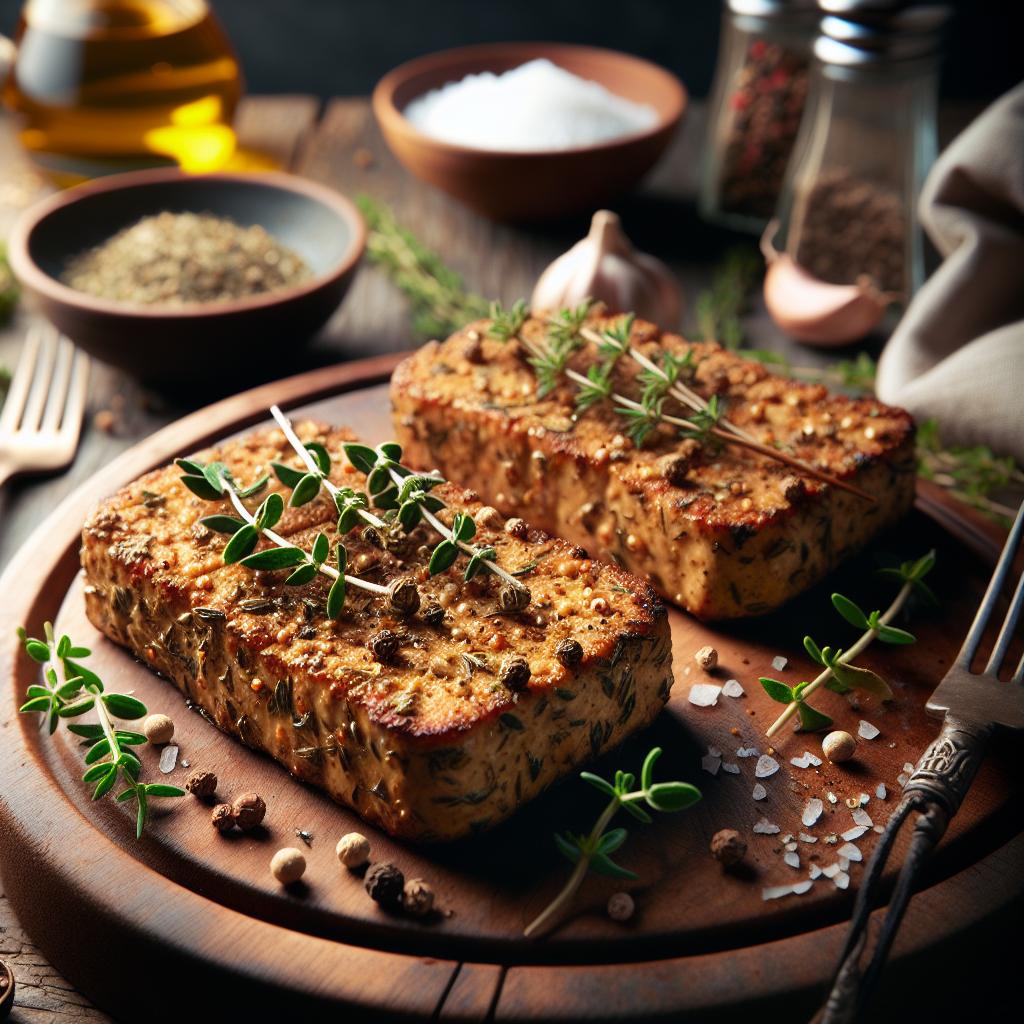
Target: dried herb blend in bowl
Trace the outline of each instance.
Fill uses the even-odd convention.
[[[244,227],[231,220],[206,213],[163,213],[143,218],[110,238],[104,243],[73,258],[60,279],[76,290],[104,299],[149,305],[182,305],[224,302],[290,288],[313,276],[305,261],[259,225]]]

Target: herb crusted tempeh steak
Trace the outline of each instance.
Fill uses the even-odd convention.
[[[507,515],[528,515],[539,527],[586,547],[590,553],[649,579],[662,595],[704,620],[767,613],[824,576],[830,569],[911,508],[915,486],[914,427],[908,414],[873,400],[830,395],[823,386],[771,376],[763,366],[711,343],[690,343],[640,320],[632,324],[630,343],[655,361],[666,350],[680,357],[691,351],[695,369],[690,386],[706,399],[718,394],[729,419],[765,445],[783,445],[798,458],[873,495],[873,503],[736,445],[704,446],[661,423],[638,450],[627,436],[627,425],[607,399],[579,414],[574,411],[575,386],[563,378],[554,391],[538,399],[536,374],[520,338],[504,342],[488,336],[488,321],[476,322],[442,343],[430,342],[397,368],[391,382],[394,426],[411,465],[434,468],[472,488]],[[614,391],[639,400],[638,366],[624,355],[614,365]],[[593,341],[584,341],[569,359],[569,367],[583,374],[602,359]],[[546,322],[531,317],[519,333],[533,346],[544,345]],[[591,316],[587,325],[597,331],[620,323],[620,319]],[[688,411],[669,398],[664,411],[685,417]]]
[[[422,605],[412,617],[401,617],[374,595],[351,586],[340,618],[328,619],[324,608],[329,581],[321,577],[304,587],[285,587],[286,572],[257,572],[221,562],[226,539],[198,523],[207,514],[230,511],[227,502],[202,501],[185,488],[174,466],[149,473],[105,502],[84,526],[82,551],[87,612],[95,626],[167,678],[226,731],[273,756],[292,772],[393,834],[413,840],[447,840],[495,824],[562,775],[651,721],[667,700],[672,681],[670,639],[666,613],[650,587],[618,569],[590,561],[580,549],[487,509],[474,494],[446,484],[434,491],[453,511],[473,514],[480,542],[494,546],[500,566],[521,572],[533,598],[524,612],[496,615],[499,581],[489,574],[462,581],[465,560],[431,578],[425,567],[438,537],[424,524],[386,551],[357,529],[345,535],[351,573],[379,583],[410,576],[419,584]],[[255,434],[197,457],[223,461],[242,485],[265,473],[271,460],[293,461],[285,437],[275,430]],[[335,541],[335,507],[323,494],[311,504],[287,511],[275,530],[308,551],[318,529]],[[339,485],[359,486],[362,481],[339,455],[349,433],[307,423],[297,426],[303,441],[321,440],[337,459],[332,475]],[[388,653],[375,641],[383,629],[398,637],[397,652]],[[529,681],[508,671],[513,655],[526,657]]]

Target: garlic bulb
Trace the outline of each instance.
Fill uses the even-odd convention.
[[[601,209],[593,217],[589,234],[551,264],[541,275],[533,292],[531,304],[535,312],[551,312],[577,305],[589,298],[603,303],[611,313],[632,312],[665,328],[678,327],[682,313],[682,295],[680,287],[668,267],[654,257],[636,251],[624,233],[617,214]]]

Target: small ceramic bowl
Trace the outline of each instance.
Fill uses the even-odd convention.
[[[474,46],[440,52],[408,62],[388,73],[373,90],[373,109],[387,143],[399,161],[416,176],[446,192],[487,217],[501,221],[537,221],[595,209],[635,185],[663,153],[681,121],[687,102],[686,90],[675,76],[655,64],[623,53],[590,47],[549,43],[509,43]],[[648,130],[586,147],[563,150],[503,151],[476,149],[444,142],[421,133],[401,113],[414,98],[443,85],[483,71],[505,72],[535,58],[545,58],[575,75],[596,82],[623,98],[651,105],[657,112],[657,122]]]
[[[276,348],[283,353],[312,336],[339,306],[354,276],[366,242],[365,222],[352,202],[328,188],[291,175],[276,173],[187,175],[175,169],[157,169],[111,176],[45,198],[22,213],[9,239],[9,258],[14,273],[49,321],[86,351],[147,381],[177,383],[226,367],[243,354],[251,360]],[[305,260],[314,276],[293,287],[231,301],[177,306],[135,304],[103,299],[73,289],[59,280],[68,260],[148,215],[164,212],[208,212],[247,225],[258,224]]]

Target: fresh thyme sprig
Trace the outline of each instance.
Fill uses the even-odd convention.
[[[343,609],[348,584],[384,597],[389,595],[389,588],[346,573],[348,553],[341,542],[336,543],[334,557],[338,568],[330,565],[330,543],[325,533],[318,534],[309,553],[272,531],[284,512],[284,499],[277,491],[267,496],[254,514],[247,509],[243,500],[266,487],[266,477],[246,489],[238,489],[227,467],[220,463],[202,464],[194,460],[179,459],[176,463],[183,471],[182,481],[198,496],[207,500],[230,500],[239,517],[221,514],[205,517],[199,521],[208,528],[231,536],[221,555],[226,565],[237,563],[249,569],[268,571],[291,569],[285,585],[306,585],[320,573],[333,581],[325,604],[328,616],[336,619]],[[261,537],[270,541],[275,547],[255,551]]]
[[[78,660],[89,656],[89,649],[74,645],[67,634],[56,640],[51,622],[45,622],[43,640],[28,637],[24,629],[17,631],[28,656],[43,666],[43,683],[28,686],[27,701],[20,708],[20,713],[42,713],[50,736],[56,731],[61,720],[79,717],[94,710],[98,720],[97,724],[69,723],[68,730],[82,738],[88,750],[83,781],[94,785],[92,799],[97,800],[108,794],[120,779],[125,787],[114,799],[119,803],[137,801],[136,836],[141,837],[148,815],[150,797],[183,797],[185,790],[166,784],[140,782],[141,762],[127,747],[145,745],[146,736],[114,726],[113,719],[138,720],[147,714],[146,706],[131,695],[107,692],[100,678]]]
[[[396,442],[388,442],[375,448],[357,443],[349,443],[342,446],[346,456],[355,468],[366,475],[368,491],[376,508],[388,510],[407,533],[423,519],[443,538],[431,554],[427,570],[432,575],[440,574],[452,566],[461,552],[469,556],[463,577],[468,581],[481,572],[491,573],[501,579],[504,585],[500,598],[502,611],[520,611],[530,603],[530,591],[521,581],[497,564],[495,548],[489,546],[482,548],[470,544],[476,532],[476,525],[472,517],[460,512],[455,514],[450,528],[435,514],[447,506],[429,491],[444,481],[441,477],[416,473],[401,464],[402,448]]]
[[[933,603],[937,603],[933,592],[924,579],[935,565],[935,552],[931,551],[915,561],[904,562],[899,567],[879,570],[902,581],[901,589],[886,611],[865,613],[855,602],[838,593],[832,595],[831,601],[837,612],[849,623],[864,632],[849,650],[822,648],[809,636],[804,637],[804,646],[810,657],[824,669],[812,682],[803,682],[792,688],[777,680],[762,677],[760,681],[767,694],[774,700],[787,705],[785,710],[767,731],[766,735],[771,738],[795,715],[799,715],[802,728],[809,731],[826,728],[832,724],[831,718],[807,704],[807,698],[822,686],[839,693],[857,689],[873,693],[883,700],[891,699],[892,693],[886,682],[873,671],[851,664],[876,639],[888,644],[903,645],[915,643],[915,636],[890,624],[914,591]]]
[[[384,269],[410,302],[414,330],[423,337],[445,337],[471,321],[486,316],[489,303],[484,299],[466,290],[462,278],[409,232],[398,225],[391,210],[362,194],[356,200],[368,224],[367,254],[370,261]]]
[[[695,303],[696,323],[692,336],[694,340],[715,340],[730,349],[738,349],[744,342],[742,318],[749,304],[751,291],[763,272],[764,263],[756,248],[752,246],[738,246],[728,252],[718,266],[713,270],[710,286],[699,294]]]
[[[590,772],[581,772],[580,777],[611,799],[588,834],[554,834],[557,849],[576,866],[564,887],[551,902],[523,931],[526,938],[538,935],[550,928],[565,912],[589,871],[623,879],[636,879],[635,873],[620,866],[610,856],[623,845],[629,835],[625,828],[607,829],[618,810],[624,810],[645,824],[653,820],[641,804],[660,812],[678,812],[691,806],[701,799],[701,793],[694,785],[679,781],[654,783],[653,766],[662,753],[661,748],[654,747],[643,761],[639,788],[633,789],[636,779],[632,773],[617,771],[612,783]]]
[[[616,403],[614,410],[628,421],[627,431],[639,448],[656,427],[664,423],[676,428],[686,437],[708,445],[709,442],[735,444],[792,467],[873,503],[875,499],[860,489],[771,446],[759,443],[731,423],[725,428],[724,407],[715,395],[713,405],[682,384],[678,373],[673,381],[670,369],[660,367],[628,344],[632,317],[623,318],[611,331],[593,332],[584,326],[589,302],[575,311],[563,311],[549,322],[549,331],[543,342],[528,342],[520,335],[529,313],[521,300],[505,311],[498,302],[491,309],[492,323],[488,332],[491,337],[507,342],[517,338],[525,347],[538,381],[537,397],[546,397],[563,376],[574,384],[588,409],[606,397]],[[604,351],[628,356],[643,367],[648,382],[655,378],[665,385],[665,394],[645,387],[645,395],[638,402],[612,390],[611,371],[606,364],[585,376],[567,365],[571,355],[585,339],[595,341]],[[667,393],[694,411],[687,419],[667,414],[663,407]],[[556,325],[553,338],[550,322]]]

